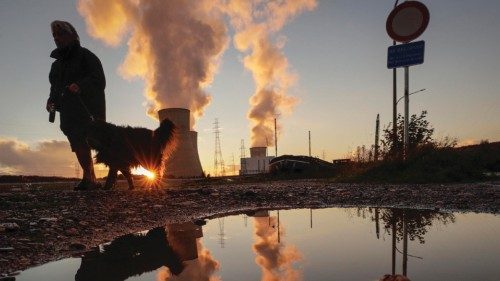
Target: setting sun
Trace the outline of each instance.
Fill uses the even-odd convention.
[[[154,180],[156,178],[156,174],[155,173],[148,170],[147,170],[141,166],[139,166],[139,167],[132,170],[132,174],[138,175],[142,175],[146,176],[149,180]]]

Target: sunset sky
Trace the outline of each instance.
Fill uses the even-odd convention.
[[[203,169],[209,173],[213,171],[215,137],[212,129],[215,118],[219,120],[222,154],[226,164],[239,163],[241,140],[245,142],[247,157],[252,143],[251,130],[257,126],[246,117],[252,107],[249,100],[259,87],[268,83],[278,88],[277,92],[283,94],[283,104],[277,104],[275,110],[279,114],[278,154],[308,155],[308,130],[312,137],[312,154],[329,161],[344,157],[359,145],[373,145],[376,114],[380,114],[382,129],[392,120],[392,71],[387,68],[387,49],[392,43],[385,30],[385,21],[394,4],[393,0],[360,0],[294,0],[289,3],[304,3],[302,7],[282,13],[284,21],[272,14],[263,20],[270,44],[275,47],[279,65],[270,68],[284,75],[274,81],[257,80],[249,65],[271,62],[249,59],[252,49],[245,49],[261,32],[248,32],[255,22],[240,22],[242,14],[227,10],[214,24],[224,32],[216,43],[221,44],[207,60],[213,67],[199,94],[209,97],[194,125],[199,137],[198,146]],[[92,33],[82,12],[77,9],[78,1],[56,0],[33,1],[23,0],[1,0],[0,5],[0,173],[75,176],[75,159],[65,138],[58,128],[59,122],[49,124],[45,104],[49,91],[48,74],[52,60],[48,55],[55,47],[50,30],[50,22],[57,19],[70,21],[79,33],[82,45],[96,54],[102,62],[107,80],[106,94],[107,122],[156,129],[158,122],[146,113],[153,107],[144,92],[152,85],[137,75],[138,69],[127,77],[123,73],[123,64],[127,56],[129,42],[134,35],[133,26],[128,26],[120,38],[112,42]],[[423,1],[430,11],[430,24],[420,39],[426,42],[424,63],[410,68],[410,93],[425,87],[426,91],[410,96],[410,114],[427,110],[430,123],[435,127],[435,138],[454,137],[462,144],[473,144],[481,140],[500,141],[500,131],[500,0],[469,1],[461,0]],[[175,105],[185,97],[181,90],[178,97],[166,96],[163,103]],[[398,70],[399,97],[403,94],[403,70]],[[175,76],[167,76],[162,85],[168,89],[176,81]],[[162,64],[166,69],[178,60],[174,57]],[[268,153],[274,156],[274,147],[269,147]],[[403,113],[402,101],[397,109]],[[189,16],[199,16],[198,10]],[[86,13],[87,19],[96,15]]]

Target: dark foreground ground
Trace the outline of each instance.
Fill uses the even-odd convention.
[[[172,222],[214,217],[231,213],[235,214],[257,209],[318,208],[337,206],[366,206],[427,208],[453,211],[499,213],[500,201],[500,182],[436,185],[392,185],[346,184],[332,183],[326,180],[296,180],[276,182],[236,184],[230,181],[222,183],[176,183],[173,188],[149,190],[139,189],[131,191],[121,189],[110,191],[73,191],[68,187],[51,188],[34,185],[22,188],[0,187],[0,276],[50,261],[71,256],[79,256],[84,251],[121,235],[149,229]]]

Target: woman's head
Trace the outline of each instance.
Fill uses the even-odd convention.
[[[73,26],[69,22],[56,20],[51,23],[51,29],[55,44],[59,48],[63,48],[68,46],[76,42],[79,42],[79,38],[78,34]]]

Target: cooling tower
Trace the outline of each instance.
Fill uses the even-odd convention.
[[[178,108],[167,108],[158,111],[160,121],[168,118],[170,120],[177,126],[177,143],[176,148],[166,160],[164,176],[166,177],[183,178],[200,177],[204,174],[202,168],[198,153],[197,140],[197,131],[190,131],[190,112],[188,109]]]
[[[258,157],[266,157],[267,155],[267,147],[252,147],[251,146],[250,151],[251,158]]]

